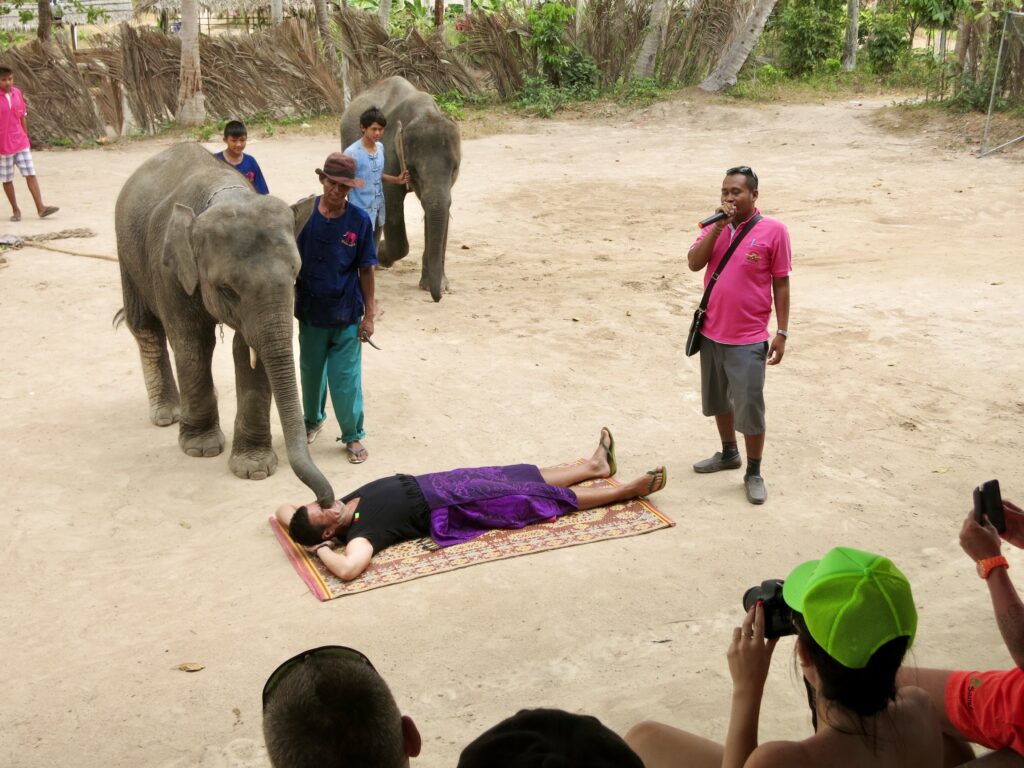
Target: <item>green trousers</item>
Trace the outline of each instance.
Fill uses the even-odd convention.
[[[364,438],[364,408],[361,381],[361,343],[358,338],[358,323],[340,328],[318,328],[299,320],[300,374],[303,408],[307,429],[321,423],[326,417],[326,398],[329,387],[333,406],[341,431],[341,440],[347,444]]]

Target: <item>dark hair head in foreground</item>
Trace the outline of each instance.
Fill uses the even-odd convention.
[[[583,766],[590,768],[643,768],[642,761],[621,738],[592,716],[578,715],[555,709],[534,709],[521,711],[484,732],[463,750],[457,768],[564,768]]]
[[[376,766],[380,768],[402,768],[408,765],[408,758],[419,753],[420,737],[412,721],[402,716],[387,685],[367,659],[358,651],[340,646],[327,646],[303,652],[282,664],[268,679],[263,696],[263,732],[270,760],[274,768],[341,768],[345,766]]]

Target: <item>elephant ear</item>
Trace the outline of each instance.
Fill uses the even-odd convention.
[[[199,280],[196,256],[191,245],[192,226],[195,220],[193,208],[180,204],[175,204],[166,229],[163,247],[162,262],[165,267],[173,270],[187,294],[191,296],[195,291]]]
[[[298,237],[313,212],[313,206],[316,196],[311,195],[302,199],[291,205],[294,218],[294,232],[296,239]]]

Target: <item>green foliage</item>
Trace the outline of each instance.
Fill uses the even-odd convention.
[[[465,115],[463,108],[465,105],[465,101],[462,95],[456,90],[450,90],[443,93],[434,95],[433,97],[440,110],[447,116],[454,120],[462,120]]]
[[[600,92],[599,84],[600,70],[592,58],[575,47],[571,47],[566,57],[561,74],[561,86],[574,100],[590,100],[598,97]]]
[[[930,29],[955,29],[960,15],[971,7],[971,0],[910,0],[907,4],[918,25]]]
[[[550,118],[559,110],[564,107],[567,101],[565,92],[549,83],[545,78],[529,76],[525,78],[523,89],[517,95],[512,105],[516,108],[539,117]]]
[[[769,86],[776,85],[785,77],[785,73],[770,64],[765,64],[757,68],[754,78]]]
[[[530,35],[526,42],[537,58],[539,69],[551,84],[557,86],[561,85],[563,73],[568,63],[568,58],[572,48],[566,41],[566,35],[569,22],[575,13],[573,8],[551,1],[527,10],[527,20],[530,30]]]
[[[9,0],[0,3],[0,15],[6,15],[13,12],[17,13],[20,24],[27,25],[36,18],[38,4],[33,0]],[[101,7],[87,6],[80,0],[65,0],[65,5],[77,13],[85,15],[87,24],[100,23],[108,19],[108,13]],[[17,30],[6,30],[0,30],[0,50],[6,49],[25,41],[34,36]]]
[[[794,0],[782,12],[779,22],[780,65],[789,75],[798,76],[809,74],[822,65],[826,59],[835,58],[840,54],[845,26],[845,15],[835,2],[816,2],[812,0]]]
[[[409,29],[414,28],[424,34],[428,34],[433,27],[433,11],[430,0],[393,0],[391,13],[388,25],[390,37],[404,37]],[[374,2],[373,5],[379,6],[379,2]],[[372,9],[376,12],[376,7]]]
[[[664,97],[665,92],[660,86],[656,78],[637,78],[622,84],[617,91],[615,96],[618,103],[623,104],[635,103],[643,105],[648,105]]]
[[[889,13],[874,13],[869,22],[869,33],[866,45],[866,53],[873,72],[882,75],[892,74],[901,58],[908,51],[909,43],[906,19],[902,15]]]

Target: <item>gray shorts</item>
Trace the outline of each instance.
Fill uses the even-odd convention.
[[[702,336],[700,349],[702,402],[704,416],[715,416],[735,411],[735,429],[746,435],[762,434],[766,431],[765,406],[763,394],[768,346],[767,341],[745,345],[725,345]]]

